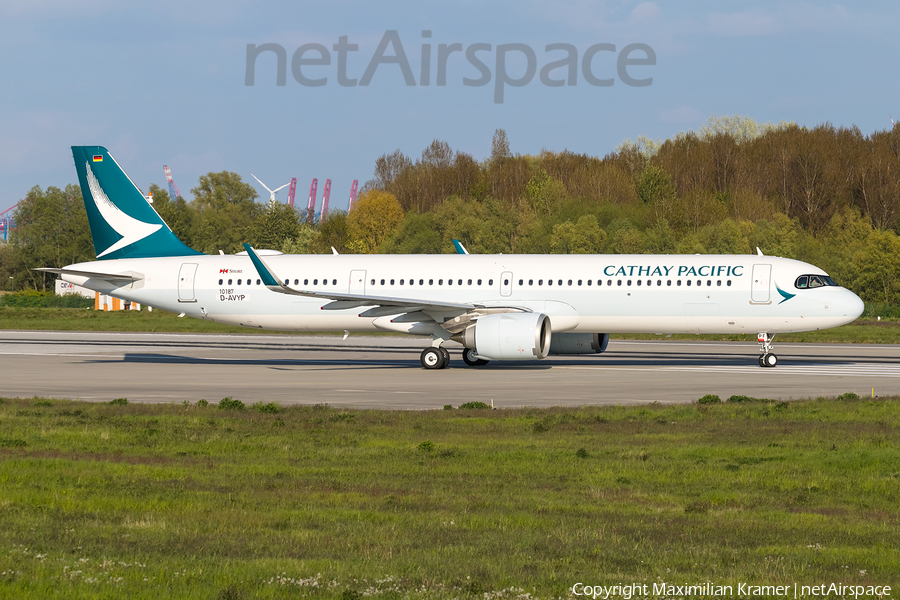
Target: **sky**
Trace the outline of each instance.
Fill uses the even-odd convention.
[[[331,207],[346,208],[352,182],[372,179],[376,158],[397,148],[414,160],[436,138],[481,160],[489,155],[494,130],[504,128],[514,153],[537,154],[544,149],[604,156],[624,140],[643,135],[658,140],[704,125],[711,115],[745,115],[762,122],[792,121],[810,127],[826,122],[871,133],[891,127],[890,114],[900,115],[900,81],[896,59],[900,54],[900,7],[899,3],[768,2],[746,3],[555,0],[474,2],[323,2],[215,0],[126,3],[116,0],[2,0],[0,16],[0,212],[13,205],[35,185],[60,187],[77,182],[70,145],[104,145],[144,192],[152,182],[165,188],[164,163],[187,200],[203,173],[234,170],[267,200],[269,194],[249,176],[251,172],[273,188],[298,179],[297,204],[305,206],[311,180],[317,177],[319,205],[326,178],[332,180]],[[284,48],[283,85],[279,85],[278,55],[268,50],[248,61],[248,45]],[[445,55],[446,81],[437,86],[440,46],[462,49]],[[252,63],[253,83],[247,86],[248,62]],[[276,196],[286,202],[287,188]]]

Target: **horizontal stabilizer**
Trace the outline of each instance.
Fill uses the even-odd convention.
[[[142,280],[144,277],[136,274],[117,274],[94,272],[68,269],[50,268],[37,268],[33,270],[63,275],[69,275],[81,277],[85,277],[109,281],[122,281],[133,282]]]

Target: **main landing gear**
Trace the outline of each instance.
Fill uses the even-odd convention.
[[[434,346],[421,351],[420,361],[424,369],[433,370],[444,369],[449,365],[450,359],[450,353],[445,348]],[[488,360],[477,358],[475,352],[470,349],[466,348],[462,354],[463,361],[469,366],[481,366],[487,364]]]
[[[771,353],[772,345],[775,335],[770,336],[764,332],[758,333],[758,341],[760,345],[761,354],[759,358],[759,366],[769,368],[777,366],[778,359],[775,354]]]

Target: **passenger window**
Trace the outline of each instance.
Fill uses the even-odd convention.
[[[327,279],[323,279],[322,284],[323,286],[327,286],[328,285],[328,281]]]
[[[287,278],[284,282],[284,285],[287,286],[289,285],[289,281]]]
[[[313,281],[313,285],[318,285],[318,279],[314,279]]]
[[[463,284],[463,280],[461,279],[458,280],[458,285],[462,285]]]
[[[332,280],[332,285],[337,285],[337,280],[335,279]]]
[[[642,281],[641,280],[637,280],[637,285],[640,286],[642,285]],[[630,281],[629,284],[630,286]]]
[[[681,280],[677,280],[677,286],[681,286],[682,285],[682,281]]]
[[[238,279],[237,281],[237,285],[241,285],[242,283],[242,279]]]
[[[448,285],[453,285],[453,281],[452,279],[448,279]]]
[[[230,279],[228,281],[228,285],[232,285],[232,281],[234,280]]]
[[[720,287],[722,284],[721,280],[717,280],[717,287]]]
[[[304,279],[304,285],[308,285],[309,281],[308,279]],[[374,284],[374,280],[372,280],[373,285]]]
[[[568,280],[568,285],[571,286],[572,286],[573,282],[572,280]]]
[[[518,283],[519,286],[521,286],[525,283],[524,282],[521,278]],[[471,285],[471,280],[469,281],[470,285]]]
[[[608,280],[607,283],[608,286],[611,286],[612,284],[612,280]],[[600,285],[600,281],[598,281],[598,285]]]
[[[707,285],[709,288],[712,284],[712,281],[711,280],[707,280]]]
[[[260,285],[261,284],[261,280],[259,279],[257,279],[256,282],[257,285]]]
[[[578,280],[578,286],[581,286],[582,284],[582,280]]]
[[[424,285],[424,280],[422,279],[419,280],[419,285]]]
[[[731,280],[727,280],[727,286],[729,286],[730,287],[732,283]]]
[[[672,285],[672,281],[671,280],[667,280],[667,286],[671,286]]]
[[[380,281],[380,285],[385,285],[385,279],[381,279]]]
[[[493,279],[489,279],[488,284],[490,286],[494,285],[493,284]]]
[[[534,282],[534,280],[533,279],[529,279],[528,284],[530,286],[532,286]]]
[[[563,280],[559,279],[561,280],[558,280],[558,285],[562,286],[563,284]]]
[[[434,280],[433,279],[429,279],[429,285],[433,285],[434,284]]]
[[[662,286],[662,280],[657,280],[657,285],[658,287]]]
[[[294,280],[294,286],[299,285],[299,280],[297,279]]]
[[[480,279],[477,280],[477,285],[480,286],[482,285],[482,280]]]
[[[394,286],[393,285],[395,284],[395,280],[393,279],[390,280],[390,285]]]
[[[401,279],[399,283],[400,283],[401,286],[404,285],[404,281],[406,280],[402,279]]]
[[[371,285],[375,285],[376,281],[375,279],[371,279]]]
[[[617,280],[617,285],[620,286],[622,285],[622,280]]]
[[[548,286],[552,286],[553,284],[553,283],[552,279],[548,279]]]
[[[503,285],[506,286],[510,285],[509,284],[509,280],[508,279],[504,279],[503,281]]]
[[[443,279],[439,279],[438,281],[438,285],[443,285]]]
[[[587,285],[590,286],[592,285],[592,280],[587,280]],[[601,285],[601,281],[599,279],[598,281],[598,285]]]
[[[541,279],[538,280],[538,285],[541,286],[542,286],[543,282],[543,280]]]
[[[632,280],[627,280],[627,286],[631,286],[632,284]]]
[[[223,283],[223,279],[219,279],[218,281],[218,285],[220,285],[220,287]]]
[[[692,281],[691,280],[687,280],[686,282],[687,286],[691,286],[692,285]]]

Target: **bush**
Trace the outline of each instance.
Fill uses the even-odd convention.
[[[127,398],[118,398],[109,402],[109,404],[114,405],[126,405],[129,403],[128,402]]]
[[[854,400],[859,399],[858,395],[852,392],[849,392],[842,394],[837,397],[838,400]]]
[[[467,402],[460,405],[459,409],[491,409],[490,405],[480,401],[473,401],[471,402]]]
[[[443,409],[446,410],[453,410],[453,409],[452,405],[448,404],[446,405],[444,405]]]
[[[202,408],[208,406],[209,404],[209,402],[208,401],[204,399],[200,399],[197,403],[197,406]]]
[[[50,292],[42,292],[34,290],[27,290],[18,292],[10,293],[0,296],[0,306],[20,308],[91,308],[94,304],[94,299],[81,296],[77,294],[57,295]]]
[[[231,397],[224,397],[218,404],[218,409],[225,410],[244,410],[245,406],[243,402],[239,400],[234,399]]]
[[[253,405],[252,407],[259,412],[264,413],[275,414],[280,413],[282,409],[278,404],[269,402],[271,403],[264,404],[260,402]]]
[[[424,452],[430,452],[434,450],[435,444],[429,440],[427,440],[420,443],[417,450]]]
[[[576,457],[581,459],[585,459],[588,457],[588,453],[584,447],[580,448],[576,451]]]
[[[721,400],[719,396],[714,394],[707,394],[702,397],[698,400],[698,404],[702,404],[721,403]]]
[[[759,398],[742,395],[733,395],[727,399],[727,403],[762,403],[769,401],[766,399]]]

